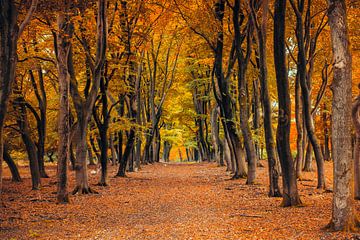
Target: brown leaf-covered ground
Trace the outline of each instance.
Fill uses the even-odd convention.
[[[355,234],[335,233],[323,229],[329,221],[331,214],[331,193],[324,193],[316,190],[315,172],[303,174],[299,186],[304,206],[293,208],[280,208],[281,198],[267,198],[267,168],[259,168],[257,185],[245,186],[245,179],[229,180],[230,176],[223,167],[218,167],[213,163],[203,163],[201,164],[157,164],[144,166],[140,172],[128,173],[128,178],[113,178],[117,167],[110,167],[109,187],[96,187],[98,175],[89,173],[92,186],[101,194],[84,196],[79,195],[71,197],[71,204],[59,205],[55,203],[55,166],[47,168],[52,178],[43,180],[43,188],[39,191],[30,191],[30,179],[25,178],[23,183],[11,183],[9,176],[4,182],[4,201],[6,206],[0,208],[0,239],[349,239],[359,237]],[[326,163],[328,185],[331,189],[332,176],[331,163]],[[71,173],[70,187],[73,187],[73,173]],[[28,173],[26,168],[21,168],[23,175]],[[357,202],[357,211],[360,207]]]

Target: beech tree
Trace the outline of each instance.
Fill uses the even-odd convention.
[[[332,107],[333,111],[332,118],[332,138],[334,169],[334,191],[332,209],[332,216],[329,227],[335,230],[351,231],[360,226],[356,215],[354,205],[354,193],[353,182],[354,162],[352,157],[351,144],[351,131],[352,77],[352,63],[348,33],[346,5],[344,0],[328,0],[329,10],[328,14],[331,36],[333,56],[333,70],[334,74],[332,86],[333,96]]]
[[[85,99],[81,95],[79,91],[74,68],[73,61],[73,52],[71,47],[69,53],[68,68],[71,79],[70,90],[73,102],[76,110],[77,118],[77,124],[75,132],[76,152],[75,166],[76,178],[76,186],[72,194],[81,193],[87,194],[93,192],[88,183],[86,158],[87,154],[87,137],[88,125],[93,112],[93,110],[100,86],[100,82],[102,75],[102,71],[105,63],[107,44],[107,9],[106,0],[98,0],[97,21],[97,28],[96,55],[93,61],[91,54],[86,47],[86,42],[81,42],[87,55],[91,71],[92,79],[91,87],[88,94]]]
[[[70,10],[69,7],[69,2],[64,1],[65,12],[59,14],[57,21],[58,27],[57,44],[56,49],[57,49],[56,53],[59,81],[60,104],[59,115],[59,128],[58,165],[58,174],[57,197],[57,201],[60,203],[65,203],[69,202],[67,186],[67,165],[70,159],[70,105],[69,101],[70,95],[70,75],[68,67],[71,49],[72,47],[71,39],[73,34],[74,28],[69,15]]]
[[[277,143],[277,149],[282,170],[283,190],[283,199],[282,206],[293,206],[300,205],[301,201],[298,192],[296,175],[293,158],[292,159],[290,148],[290,133],[291,111],[291,103],[289,91],[289,83],[287,73],[285,47],[285,24],[286,0],[275,0],[274,23],[274,57],[278,95],[278,101],[279,107],[278,114]]]

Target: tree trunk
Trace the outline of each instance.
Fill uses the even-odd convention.
[[[100,138],[101,148],[100,146],[101,152],[100,162],[101,166],[101,175],[100,180],[98,184],[100,186],[107,186],[107,168],[108,158],[107,154],[108,146],[107,134],[107,130],[105,126],[102,126],[99,130],[100,134]]]
[[[16,164],[15,163],[8,151],[8,148],[6,144],[4,146],[4,159],[8,166],[11,172],[12,177],[12,181],[15,182],[21,182],[22,180]]]
[[[304,8],[296,7],[293,0],[289,1],[291,3],[296,15],[296,35],[298,50],[298,57],[297,68],[301,89],[303,104],[303,111],[304,119],[308,137],[315,154],[315,157],[317,165],[318,184],[317,187],[319,189],[325,189],[324,161],[319,142],[316,136],[315,131],[314,123],[312,113],[311,99],[310,90],[308,84],[310,78],[309,76],[307,80],[307,71],[306,67],[307,63],[305,48],[304,37],[304,29],[302,15]]]
[[[37,155],[36,146],[31,135],[29,125],[26,108],[25,104],[25,100],[23,97],[19,97],[14,100],[14,109],[19,115],[17,118],[17,122],[20,130],[21,132],[21,136],[26,148],[27,153],[30,164],[29,163],[30,168],[32,183],[32,189],[35,190],[39,190],[41,185],[39,168]]]
[[[3,149],[4,141],[4,124],[10,95],[11,95],[13,84],[15,80],[17,59],[17,42],[23,31],[30,21],[36,9],[38,1],[36,0],[32,0],[30,8],[23,21],[19,26],[17,22],[18,18],[17,4],[12,0],[0,1],[0,40],[0,112],[0,198],[2,195],[2,168],[4,148]]]
[[[312,163],[313,161],[312,150],[312,146],[310,142],[311,141],[307,141],[308,143],[306,149],[305,161],[303,171],[305,172],[309,172],[313,171]]]
[[[43,74],[42,69],[39,65],[37,71],[39,79],[40,93],[37,85],[34,74],[32,70],[29,70],[30,79],[38,102],[38,107],[40,111],[40,115],[31,106],[30,109],[36,117],[37,122],[38,138],[37,147],[37,151],[39,166],[40,176],[43,178],[49,178],[45,171],[44,159],[45,151],[46,128],[46,116],[47,100],[44,85]],[[31,104],[26,104],[29,105]]]
[[[277,84],[279,108],[278,118],[277,139],[277,148],[282,170],[283,188],[283,197],[282,206],[286,207],[289,206],[296,206],[302,204],[298,193],[296,174],[293,160],[291,155],[290,146],[290,134],[291,112],[291,103],[289,91],[289,86],[286,63],[285,42],[285,22],[286,0],[275,0],[274,23],[274,56]]]
[[[86,158],[87,152],[87,143],[86,138],[87,132],[86,130],[88,122],[86,121],[79,121],[78,123],[79,127],[77,135],[78,139],[77,140],[76,150],[75,169],[75,173],[76,183],[75,188],[72,193],[73,194],[78,194],[76,193],[84,194],[97,193],[91,189],[88,183],[87,166]]]
[[[331,160],[330,151],[329,142],[330,144],[329,135],[329,128],[327,122],[328,118],[326,102],[325,104],[324,102],[323,107],[323,115],[324,139],[324,159],[325,161],[329,161]]]
[[[76,162],[75,160],[76,184],[73,194],[80,193],[86,194],[95,192],[90,189],[88,182],[86,158],[86,154],[87,150],[86,145],[86,141],[88,126],[94,107],[100,86],[102,75],[102,71],[106,60],[107,40],[107,7],[107,0],[98,0],[97,23],[97,28],[96,55],[95,60],[92,65],[95,67],[92,70],[92,85],[89,93],[84,100],[79,93],[72,57],[72,53],[71,48],[69,54],[69,70],[71,77],[71,93],[76,111],[78,124],[77,133]],[[83,40],[82,45],[87,44]]]
[[[248,101],[246,74],[247,68],[251,54],[251,38],[253,26],[252,25],[252,19],[249,14],[249,22],[247,36],[247,43],[246,56],[244,56],[241,46],[242,45],[239,15],[240,7],[240,0],[235,0],[233,11],[233,20],[235,36],[235,44],[238,67],[237,78],[238,76],[238,93],[239,91],[238,99],[240,107],[240,126],[244,140],[244,142],[248,164],[247,184],[254,184],[256,176],[256,166],[257,162],[258,162],[253,139],[249,124],[249,118],[248,114],[249,110]]]
[[[111,151],[112,165],[115,165],[117,161],[115,160],[117,159],[116,152],[114,144],[114,141],[113,134],[110,134],[110,140],[109,142]]]
[[[69,201],[67,185],[67,166],[72,151],[70,141],[70,126],[69,122],[70,114],[70,102],[69,104],[70,91],[69,87],[70,83],[70,77],[68,69],[68,63],[69,59],[68,53],[71,47],[71,39],[73,32],[73,25],[70,21],[69,17],[64,14],[58,16],[57,22],[59,30],[59,34],[57,36],[57,63],[59,82],[59,92],[60,96],[59,105],[59,120],[58,129],[59,139],[57,165],[57,201],[60,203],[68,203]],[[68,10],[68,5],[64,7]]]
[[[164,162],[169,162],[169,158],[172,145],[166,140],[165,139],[163,146],[164,144],[163,151],[163,158]],[[188,161],[192,161],[192,158],[190,152],[189,154],[189,150],[188,148],[186,149],[188,157]]]
[[[296,175],[299,180],[301,176],[302,165],[304,161],[304,153],[302,144],[303,144],[303,128],[302,107],[302,102],[300,85],[298,73],[296,77],[295,88],[295,113],[296,119],[297,139],[296,144],[297,148],[296,161]]]
[[[230,172],[234,173],[234,167],[233,163],[231,159],[231,154],[228,143],[226,139],[224,139],[224,156],[226,164],[226,171],[230,171]]]
[[[87,144],[88,157],[88,161],[90,166],[95,166],[96,164],[94,160],[93,152],[92,151],[90,146],[88,145]]]
[[[356,139],[354,149],[354,166],[355,166],[354,170],[355,176],[355,188],[354,186],[355,192],[355,199],[360,200],[360,94],[355,101],[353,105],[352,112],[352,118],[355,128],[355,137]],[[359,90],[360,88],[360,83],[359,85]]]
[[[254,141],[255,151],[257,156],[257,160],[258,160],[257,166],[261,166],[260,161],[259,163],[260,157],[260,149],[259,142],[260,136],[259,132],[260,124],[260,100],[259,87],[259,83],[258,79],[254,79],[253,82],[253,102],[252,106],[253,106],[252,110],[253,116],[253,126],[255,138]]]
[[[328,14],[331,33],[332,46],[334,63],[333,64],[333,77],[332,89],[333,93],[332,112],[332,139],[333,145],[332,154],[334,162],[334,190],[332,212],[332,218],[330,224],[331,229],[338,231],[341,230],[346,231],[353,230],[360,225],[356,217],[354,206],[353,173],[354,162],[351,156],[351,123],[352,69],[352,65],[349,39],[348,35],[346,11],[346,5],[344,0],[328,0],[329,7]]]
[[[217,162],[218,166],[224,166],[224,162],[220,160],[220,146],[219,127],[218,120],[219,110],[217,104],[212,111],[211,114],[211,134],[212,144],[214,155],[214,160]]]
[[[279,174],[277,170],[277,162],[278,162],[275,148],[275,144],[272,123],[272,113],[271,102],[269,94],[268,79],[268,71],[266,59],[267,59],[267,54],[266,47],[267,37],[268,5],[268,1],[264,0],[262,4],[262,18],[261,27],[258,27],[257,29],[259,56],[260,80],[261,89],[260,93],[260,97],[263,107],[263,113],[265,137],[266,150],[268,159],[269,177],[269,197],[280,197],[281,195],[280,189],[278,184]]]
[[[90,139],[90,143],[92,150],[95,154],[97,161],[98,162],[100,162],[100,155],[96,147],[94,138],[91,134]]]

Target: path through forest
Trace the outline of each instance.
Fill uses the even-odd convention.
[[[306,181],[306,179],[315,179],[312,172],[305,175],[299,185],[302,198],[306,204],[305,207],[291,208],[280,208],[281,198],[267,198],[267,168],[259,168],[259,179],[257,184],[252,186],[245,185],[245,179],[230,180],[230,175],[225,173],[225,169],[210,163],[195,164],[186,163],[182,164],[158,164],[144,166],[140,172],[128,173],[128,178],[110,178],[111,187],[102,188],[94,186],[101,194],[88,196],[73,196],[69,205],[55,205],[55,189],[54,178],[47,179],[41,191],[29,191],[30,181],[25,178],[25,184],[16,184],[5,181],[5,199],[6,207],[1,212],[0,239],[145,239],[340,239],[353,236],[342,233],[331,233],[321,229],[330,221],[331,194],[317,192],[314,188],[316,181]],[[95,184],[99,176],[90,173],[91,182]],[[331,163],[327,163],[327,176],[331,176]],[[110,176],[115,175],[116,168],[112,166]],[[54,177],[57,169],[53,168],[50,174]],[[332,179],[327,179],[329,185]]]

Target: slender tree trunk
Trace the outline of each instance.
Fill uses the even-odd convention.
[[[263,106],[264,124],[265,138],[266,150],[268,159],[269,177],[269,197],[277,197],[281,196],[279,185],[278,186],[279,173],[277,170],[277,162],[278,162],[275,148],[275,144],[272,123],[272,113],[271,102],[269,94],[268,81],[268,71],[266,59],[267,59],[267,54],[266,47],[267,37],[268,5],[268,1],[264,0],[262,4],[262,20],[261,27],[257,29],[259,46],[258,45],[259,51],[260,83],[261,87],[260,98]]]
[[[296,144],[297,144],[296,165],[296,172],[297,178],[301,179],[301,175],[302,165],[304,161],[304,153],[302,143],[303,145],[303,126],[302,109],[302,105],[300,84],[298,75],[297,75],[295,84],[295,113],[296,119],[297,139]]]
[[[46,174],[44,162],[45,149],[46,129],[46,115],[47,101],[43,77],[42,69],[39,65],[37,71],[39,79],[40,91],[39,93],[38,85],[35,80],[35,76],[32,70],[29,70],[30,79],[38,102],[38,107],[40,111],[40,114],[37,113],[31,106],[30,109],[36,117],[37,123],[38,136],[37,149],[38,160],[40,175],[43,178],[48,178],[48,175]],[[28,106],[31,105],[27,103]]]
[[[117,159],[116,152],[114,144],[114,139],[113,134],[110,134],[110,141],[109,141],[111,152],[112,161],[112,165],[115,165],[117,161],[115,160]]]
[[[355,137],[356,139],[354,149],[354,163],[355,169],[354,167],[355,177],[355,188],[354,186],[355,192],[355,199],[360,200],[360,94],[355,101],[353,105],[352,112],[352,117],[355,128]],[[359,90],[360,88],[360,83],[359,85]]]
[[[100,186],[107,186],[107,170],[108,158],[107,154],[108,146],[107,133],[107,129],[103,129],[104,125],[100,130],[101,148],[100,146],[101,152],[100,162],[101,166],[101,175],[100,180],[98,184]]]
[[[295,3],[291,0],[290,2],[295,12],[297,21],[296,22],[296,34],[298,50],[298,59],[297,68],[299,75],[299,79],[301,88],[303,103],[303,111],[306,129],[309,140],[314,151],[317,165],[318,182],[317,189],[325,189],[324,161],[320,145],[315,133],[315,129],[312,114],[311,99],[310,90],[307,81],[308,80],[306,75],[307,73],[306,66],[307,62],[306,58],[304,38],[304,28],[303,24],[302,15],[303,9],[295,6]]]
[[[258,79],[254,79],[253,82],[253,112],[252,110],[253,116],[253,126],[255,139],[254,140],[254,144],[255,150],[257,157],[257,162],[258,160],[257,166],[261,166],[260,161],[259,163],[260,155],[259,139],[260,139],[259,131],[260,125],[260,100],[259,87],[259,83]]]
[[[220,139],[219,134],[218,115],[218,106],[215,106],[211,113],[211,131],[212,145],[214,153],[214,159],[218,164],[218,166],[224,166],[224,164],[225,163],[221,162],[220,155],[220,145],[219,147]]]
[[[283,195],[282,207],[300,205],[301,201],[298,192],[297,185],[296,172],[294,166],[294,162],[291,155],[290,146],[290,134],[291,112],[291,103],[289,91],[289,84],[287,75],[285,45],[285,22],[286,0],[275,0],[274,23],[274,56],[277,84],[279,108],[278,118],[277,139],[277,148],[282,170],[283,188]]]
[[[323,114],[324,138],[324,159],[325,161],[329,161],[331,160],[330,151],[329,142],[330,144],[329,135],[329,128],[327,122],[328,118],[326,102],[325,104],[324,102],[323,107]]]
[[[251,54],[251,39],[252,31],[253,27],[251,23],[248,25],[247,40],[247,45],[246,56],[243,56],[243,51],[241,47],[241,32],[239,22],[240,0],[235,0],[233,11],[233,18],[235,37],[235,43],[236,53],[238,65],[238,90],[239,94],[238,99],[240,107],[240,126],[244,140],[244,142],[248,164],[247,184],[254,184],[256,176],[256,166],[257,162],[258,162],[253,139],[249,124],[249,120],[248,113],[249,112],[247,87],[246,75],[247,67]],[[252,22],[251,18],[249,14],[249,22]]]

